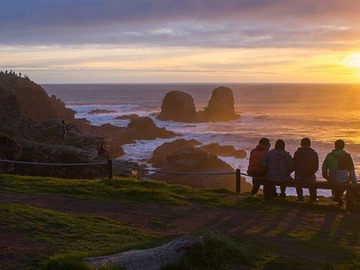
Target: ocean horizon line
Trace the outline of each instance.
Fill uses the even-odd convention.
[[[359,83],[317,83],[307,82],[301,83],[293,82],[295,83],[283,82],[268,82],[270,83],[262,82],[241,82],[237,83],[231,82],[232,83],[222,82],[211,82],[207,83],[203,82],[199,83],[197,82],[191,83],[193,82],[171,82],[173,83],[159,82],[160,83],[154,82],[149,83],[143,82],[126,82],[128,83],[120,82],[115,82],[97,83],[89,82],[91,83],[83,82],[65,82],[63,83],[39,83],[39,85],[223,85],[221,86],[228,85],[360,85],[360,81]]]

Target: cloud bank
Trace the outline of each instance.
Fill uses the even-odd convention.
[[[95,44],[104,45],[151,47],[190,47],[213,48],[352,48],[360,45],[360,22],[358,18],[360,11],[360,2],[356,0],[300,0],[180,0],[90,0],[86,1],[54,0],[10,1],[0,0],[0,45],[17,46],[51,45],[72,46]]]

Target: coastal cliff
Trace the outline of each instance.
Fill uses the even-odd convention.
[[[65,103],[54,96],[49,97],[44,89],[27,77],[23,77],[13,72],[0,72],[0,139],[1,143],[0,150],[0,159],[48,163],[83,163],[107,161],[98,157],[97,150],[100,143],[105,140],[109,145],[111,158],[115,158],[125,154],[121,146],[126,143],[130,143],[138,139],[170,138],[175,136],[176,134],[163,128],[157,128],[150,118],[140,117],[131,121],[125,129],[108,124],[98,127],[80,119],[74,119],[75,111],[65,107]],[[107,166],[94,168],[90,166],[80,167],[53,166],[37,168],[17,165],[18,166],[4,166],[3,170],[7,172],[42,175],[52,175],[62,177],[91,177],[106,176]],[[61,120],[64,120],[67,133],[66,140],[62,141],[60,126]],[[116,175],[130,175],[129,169],[117,168]]]

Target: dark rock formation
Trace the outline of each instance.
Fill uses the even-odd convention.
[[[128,120],[132,121],[139,117],[139,115],[135,114],[132,114],[128,115],[123,115],[115,117],[115,119],[122,120]]]
[[[226,87],[219,87],[214,89],[212,93],[211,99],[210,99],[207,107],[203,111],[198,113],[199,121],[213,121],[211,122],[236,120],[239,116],[235,114],[234,103],[234,99],[233,94],[231,89]]]
[[[96,110],[92,110],[87,113],[90,114],[101,114],[112,113],[116,113],[116,111],[112,110],[98,109],[94,109]]]
[[[189,149],[194,149],[194,146],[201,144],[195,140],[191,140],[180,139],[167,143],[165,143],[160,146],[153,151],[153,155],[151,159],[147,161],[151,163],[156,167],[161,167],[165,165],[169,156],[179,153],[184,152]]]
[[[27,79],[12,75],[0,74],[0,85],[1,97],[5,95],[13,96],[12,105],[13,106],[16,99],[17,105],[26,116],[34,120],[63,119],[67,121],[73,121],[75,113],[73,110],[65,108],[65,104],[59,99],[54,96],[50,98],[42,87]],[[5,102],[3,98],[1,98],[1,102]]]
[[[196,119],[196,112],[194,103],[193,99],[191,95],[185,92],[179,91],[173,91],[166,94],[165,98],[163,100],[160,114],[156,118],[163,121],[172,120],[170,121],[189,122],[194,122],[194,119]]]
[[[101,141],[108,140],[111,159],[117,157],[124,153],[121,145],[139,139],[170,138],[176,134],[162,128],[157,128],[151,119],[140,118],[130,123],[128,128],[118,128],[109,124],[98,127],[92,126],[85,120],[74,119],[74,112],[65,108],[65,104],[54,96],[48,97],[45,90],[27,78],[23,78],[12,74],[0,73],[0,140],[5,146],[0,146],[0,157],[12,160],[47,163],[82,163],[107,162],[98,158],[97,149]],[[63,166],[23,165],[17,164],[13,167],[12,172],[40,175],[48,175],[66,177],[106,177],[106,165],[102,168],[98,166]],[[64,119],[67,131],[66,142],[62,144],[60,128],[60,119]],[[129,175],[129,170],[117,167],[115,172],[119,175]]]
[[[222,187],[234,190],[235,186],[235,176],[231,173],[235,173],[232,167],[214,155],[193,147],[196,142],[193,141],[178,140],[159,147],[159,148],[154,151],[154,155],[152,159],[154,163],[153,165],[161,169],[161,171],[168,171],[182,174],[177,174],[155,173],[149,176],[152,179],[159,180],[170,183],[184,184],[195,187],[209,188],[214,187]],[[173,145],[178,147],[176,152],[171,149]],[[201,174],[205,173],[210,175],[191,175],[195,173]],[[168,148],[169,152],[165,152]],[[224,174],[217,175],[222,172]]]
[[[127,127],[127,131],[128,135],[129,135],[135,139],[144,140],[152,140],[158,138],[171,138],[177,135],[174,132],[166,130],[165,128],[160,128],[155,125],[153,121],[150,117],[138,117],[129,123]]]
[[[207,152],[220,156],[232,156],[236,158],[245,158],[246,156],[246,151],[244,150],[237,150],[232,146],[224,146],[220,145],[217,143],[211,143],[213,144],[203,145],[205,146],[201,146],[198,148]]]
[[[164,128],[158,128],[154,123],[151,118],[147,117],[138,117],[131,121],[126,128],[121,127],[117,127],[110,124],[104,124],[100,126],[93,126],[89,125],[87,121],[82,119],[77,121],[77,125],[83,134],[91,135],[96,134],[104,138],[106,142],[109,146],[110,153],[116,152],[118,151],[123,152],[121,145],[125,144],[134,143],[135,140],[151,140],[159,138],[171,138],[177,136],[173,131],[168,131]]]
[[[196,110],[193,99],[190,94],[180,91],[174,91],[167,93],[162,103],[161,111],[157,117],[157,119],[164,121],[168,120],[182,122],[209,122],[228,121],[238,119],[240,116],[235,114],[233,93],[231,89],[226,87],[219,87],[213,90],[211,98],[207,107],[202,111],[196,112]]]

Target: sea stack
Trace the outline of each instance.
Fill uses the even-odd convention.
[[[200,122],[207,121],[215,122],[222,121],[228,121],[237,119],[240,116],[235,114],[234,101],[233,93],[231,89],[227,87],[218,87],[212,91],[212,95],[207,107],[202,111],[198,113],[198,117]]]
[[[207,107],[202,111],[197,112],[191,95],[185,92],[179,91],[174,91],[168,92],[163,100],[160,114],[157,117],[158,120],[194,123],[203,122],[217,122],[235,120],[239,118],[239,115],[235,114],[234,99],[232,89],[225,87],[217,87],[213,91]]]
[[[196,111],[193,99],[191,95],[185,92],[181,91],[171,91],[166,94],[163,100],[160,114],[156,118],[163,121],[165,121],[190,122],[196,122]]]

